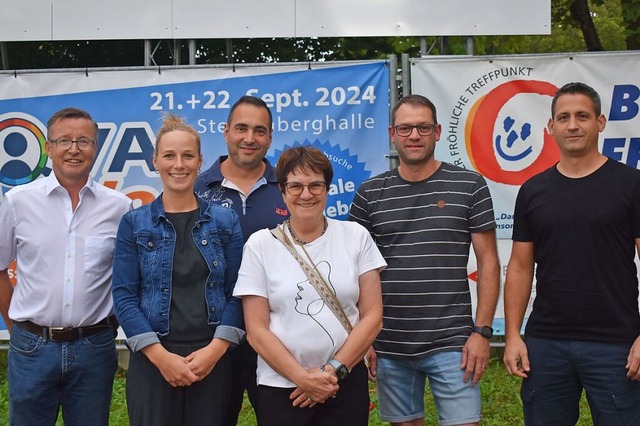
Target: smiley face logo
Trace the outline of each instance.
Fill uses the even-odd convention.
[[[526,141],[531,135],[531,123],[523,123],[519,133],[514,127],[516,120],[510,116],[507,116],[503,122],[503,128],[507,136],[499,134],[496,136],[495,143],[497,154],[502,158],[508,161],[518,161],[530,155],[534,151],[531,145],[527,146],[520,152],[516,154],[511,154],[504,148],[512,149],[515,142],[519,140]]]
[[[474,168],[487,178],[495,182],[511,185],[520,185],[528,179],[554,165],[559,160],[559,150],[553,138],[545,127],[540,131],[532,127],[531,123],[519,119],[528,112],[518,110],[518,117],[513,114],[508,114],[496,125],[500,118],[500,114],[504,107],[518,95],[529,94],[553,97],[558,88],[549,82],[529,80],[515,80],[498,86],[477,101],[470,110],[465,130],[465,137],[467,152]],[[518,170],[508,170],[501,166],[501,162],[514,163],[532,156],[535,152],[539,152],[538,156],[525,167]],[[533,146],[541,142],[542,146],[536,151]]]

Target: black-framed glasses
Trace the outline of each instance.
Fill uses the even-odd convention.
[[[309,192],[314,195],[320,195],[325,191],[326,187],[326,182],[322,181],[315,181],[305,185],[298,182],[288,182],[284,185],[288,193],[293,196],[297,196],[301,194],[305,187],[308,188]]]
[[[56,139],[49,139],[49,142],[55,144],[58,149],[63,150],[69,150],[75,142],[77,146],[80,150],[87,150],[92,149],[95,144],[96,144],[96,140],[88,138],[82,137],[77,139],[62,138]]]
[[[423,123],[415,126],[409,125],[398,125],[393,127],[396,134],[399,136],[405,137],[410,136],[414,128],[417,129],[419,136],[428,136],[432,135],[436,127],[437,126],[433,124]]]

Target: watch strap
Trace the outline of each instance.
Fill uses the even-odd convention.
[[[332,358],[327,364],[331,365],[333,367],[338,380],[341,380],[345,378],[349,375],[350,371],[347,366],[343,364],[339,361],[335,359]]]
[[[490,339],[493,335],[493,328],[489,326],[477,326],[473,325],[472,331],[481,335],[486,338]]]
[[[329,360],[327,364],[331,365],[334,369],[334,370],[338,370],[343,364],[337,360],[332,358],[333,359]]]

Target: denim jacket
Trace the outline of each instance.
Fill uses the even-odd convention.
[[[138,351],[151,344],[160,342],[159,338],[167,335],[169,331],[169,314],[171,301],[173,258],[176,241],[174,226],[166,219],[161,195],[151,203],[131,211],[124,215],[120,223],[116,239],[113,269],[113,297],[116,316],[128,338],[127,343],[132,351]],[[230,209],[208,204],[198,198],[200,214],[192,233],[196,245],[206,261],[210,271],[207,279],[205,295],[208,312],[208,323],[214,332],[214,338],[221,338],[238,345],[244,337],[241,300],[232,296],[242,256],[243,239],[237,215]]]

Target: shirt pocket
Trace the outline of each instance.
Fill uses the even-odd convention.
[[[136,242],[139,248],[138,250],[139,256],[139,262],[147,273],[151,272],[149,268],[151,268],[159,263],[162,250],[164,243],[164,239],[161,235],[145,234],[139,234],[136,238]]]
[[[207,245],[210,252],[214,266],[219,267],[223,272],[226,268],[225,249],[229,239],[228,232],[217,230],[213,230],[206,232],[206,238],[199,242],[203,250]]]
[[[163,293],[162,286],[163,279],[162,262],[162,254],[164,243],[164,238],[160,235],[144,233],[136,235],[136,242],[138,246],[138,260],[141,270],[141,283],[138,287],[141,307],[148,319],[151,319],[151,315],[158,312],[163,309],[160,305]]]
[[[84,268],[86,272],[98,275],[104,274],[112,268],[113,257],[115,238],[111,237],[85,237],[84,258]]]

